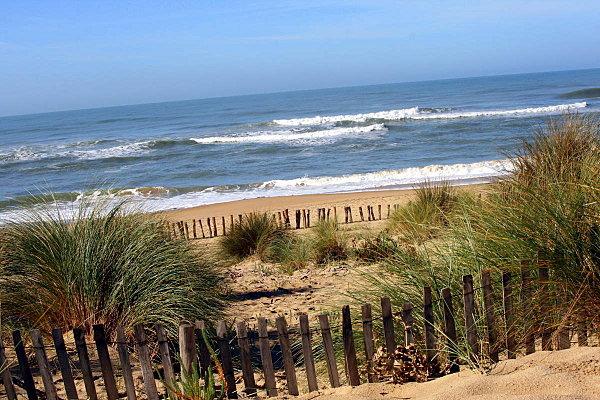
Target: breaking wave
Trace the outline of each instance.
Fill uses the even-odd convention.
[[[308,126],[333,124],[343,122],[365,122],[375,120],[402,120],[406,119],[417,120],[448,119],[505,116],[550,115],[573,111],[587,107],[587,102],[576,102],[578,103],[562,104],[550,106],[524,108],[520,109],[500,110],[460,111],[450,111],[446,108],[424,108],[416,107],[401,109],[367,113],[327,116],[317,116],[304,118],[282,119],[277,119],[272,121],[273,124],[283,126]]]
[[[192,141],[201,144],[215,144],[238,143],[268,143],[291,142],[308,142],[318,140],[347,136],[356,136],[363,133],[367,133],[388,131],[384,124],[372,124],[372,125],[357,127],[339,127],[325,130],[311,131],[266,131],[258,132],[254,134],[239,136],[216,136],[201,138],[191,138]]]

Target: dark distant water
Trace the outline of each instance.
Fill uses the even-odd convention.
[[[547,119],[565,112],[596,112],[600,110],[598,91],[582,90],[600,87],[600,69],[590,70],[489,77],[316,90],[105,108],[0,118],[0,218],[6,217],[28,192],[53,191],[64,203],[74,201],[81,195],[131,196],[149,210],[174,208],[243,198],[289,194],[330,192],[410,185],[423,180],[439,178],[470,182],[486,179],[502,172],[505,156]]]

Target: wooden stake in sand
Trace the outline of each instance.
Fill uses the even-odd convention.
[[[330,383],[333,388],[340,386],[340,381],[334,349],[333,344],[329,321],[327,314],[322,314],[318,316],[321,330],[322,337],[328,374]]]

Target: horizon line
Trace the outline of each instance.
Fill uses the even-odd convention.
[[[189,99],[168,100],[147,102],[128,104],[119,104],[104,106],[91,107],[68,109],[40,112],[17,114],[0,115],[0,118],[8,118],[70,112],[85,111],[124,107],[130,107],[168,103],[176,103],[206,100],[268,95],[289,93],[328,90],[347,88],[367,87],[387,85],[415,83],[434,82],[453,80],[470,79],[522,75],[565,72],[584,71],[588,71],[600,69],[600,67],[592,68],[570,69],[564,70],[552,70],[529,72],[525,72],[498,74],[458,77],[453,77],[407,81],[389,82],[343,86],[337,86],[314,88],[285,90],[231,95],[202,97]]]

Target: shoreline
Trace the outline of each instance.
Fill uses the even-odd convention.
[[[403,188],[401,189],[385,189],[348,192],[313,194],[304,194],[268,197],[261,197],[207,204],[170,210],[159,211],[156,213],[171,222],[210,217],[227,217],[231,215],[245,214],[253,212],[281,211],[285,209],[304,209],[313,210],[319,208],[343,207],[337,211],[341,216],[344,206],[359,207],[369,205],[381,205],[404,204],[415,198],[416,188]],[[462,185],[455,185],[456,190],[477,193],[483,192],[491,182]]]

